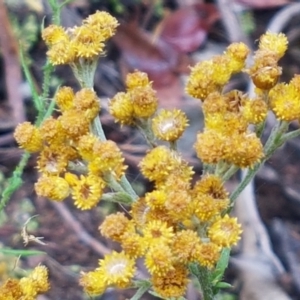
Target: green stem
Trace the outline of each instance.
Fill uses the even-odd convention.
[[[222,177],[222,181],[225,182],[229,180],[239,169],[240,168],[234,165],[232,165],[226,172]]]
[[[291,132],[289,132],[283,135],[281,140],[283,143],[290,139],[297,137],[300,135],[300,129],[296,129],[298,130],[295,130]]]
[[[216,298],[214,298],[212,282],[211,274],[209,270],[207,268],[199,266],[199,265],[193,263],[189,265],[189,267],[191,272],[197,279],[200,284],[202,291],[203,296],[202,299],[205,300],[213,300]]]
[[[148,291],[151,286],[151,284],[149,283],[145,283],[147,284],[142,285],[137,291],[134,296],[129,299],[132,300],[137,300],[141,299],[142,296]]]

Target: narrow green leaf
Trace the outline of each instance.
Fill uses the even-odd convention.
[[[0,248],[0,253],[2,253],[6,255],[17,256],[23,256],[27,257],[30,256],[43,255],[47,254],[47,253],[43,251],[33,250],[18,249],[4,248]]]

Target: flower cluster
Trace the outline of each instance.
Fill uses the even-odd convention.
[[[177,298],[184,295],[191,272],[191,265],[210,271],[214,270],[223,249],[236,245],[240,238],[241,227],[235,218],[228,216],[232,203],[224,185],[224,175],[231,168],[251,168],[264,160],[265,152],[257,131],[252,130],[249,125],[259,126],[263,124],[269,110],[273,111],[279,121],[291,121],[300,118],[300,76],[295,76],[289,84],[277,84],[281,69],[277,63],[287,49],[287,38],[282,34],[268,33],[262,36],[252,66],[245,68],[245,62],[250,50],[242,43],[232,43],[223,54],[197,64],[192,69],[186,88],[188,94],[201,100],[205,126],[202,132],[198,133],[194,147],[205,168],[201,177],[195,183],[194,172],[177,150],[176,143],[189,124],[186,116],[180,109],[158,110],[158,99],[146,73],[135,71],[127,76],[126,91],[118,93],[109,101],[109,111],[119,124],[137,126],[142,132],[151,147],[139,164],[140,172],[153,183],[154,189],[139,197],[129,188],[124,176],[125,168],[121,152],[115,143],[95,134],[100,132],[94,129],[101,105],[92,87],[91,76],[84,77],[93,69],[85,68],[90,61],[95,62],[103,52],[105,41],[113,35],[119,23],[107,13],[97,12],[84,20],[82,26],[65,30],[59,26],[52,25],[43,30],[43,38],[49,47],[48,56],[52,64],[70,64],[83,89],[76,93],[69,87],[61,87],[54,97],[61,115],[57,118],[49,117],[38,127],[26,122],[16,128],[15,137],[20,146],[27,151],[40,153],[37,163],[41,176],[35,186],[37,194],[59,202],[71,195],[76,206],[83,210],[95,207],[103,195],[105,186],[111,188],[120,197],[125,194],[130,198],[131,210],[126,214],[119,212],[106,216],[99,228],[102,235],[120,244],[122,250],[106,255],[95,270],[81,274],[80,284],[90,296],[101,294],[109,287],[126,288],[134,286],[136,260],[142,258],[150,278],[152,289],[163,298]],[[256,96],[250,99],[247,95],[237,90],[224,93],[223,89],[233,75],[242,71],[248,73],[256,87]],[[20,286],[11,280],[6,286]]]
[[[50,287],[48,279],[48,271],[46,267],[40,265],[35,268],[28,276],[20,279],[8,279],[0,288],[0,300],[18,300],[22,299],[31,300],[35,300],[38,295],[44,293],[48,291]]]
[[[163,146],[151,150],[141,162],[140,166],[143,174],[156,183],[156,189],[148,193],[133,204],[129,217],[120,212],[107,216],[99,228],[102,235],[119,243],[123,249],[121,253],[115,253],[105,256],[104,260],[100,260],[97,270],[82,274],[81,284],[89,295],[100,294],[106,287],[125,287],[130,285],[134,276],[134,264],[137,259],[143,257],[154,291],[165,298],[182,296],[185,292],[188,281],[189,273],[188,267],[190,263],[197,263],[212,270],[218,260],[223,247],[230,247],[238,242],[240,237],[241,229],[236,219],[222,214],[229,204],[228,195],[219,177],[212,175],[205,175],[192,187],[191,182],[192,170],[176,153]],[[156,161],[156,167],[153,166],[152,161]]]
[[[62,201],[71,194],[76,206],[82,210],[89,209],[96,206],[100,200],[106,185],[105,178],[108,174],[112,174],[118,181],[123,174],[126,168],[123,164],[122,154],[115,143],[111,141],[102,141],[90,132],[90,124],[100,111],[100,104],[97,95],[92,89],[84,88],[76,93],[69,87],[61,87],[56,94],[55,99],[57,105],[62,114],[57,118],[50,117],[45,120],[39,128],[27,122],[18,125],[15,131],[15,137],[20,146],[24,149],[30,152],[40,152],[37,163],[38,170],[41,172],[41,176],[35,186],[37,194],[55,201]],[[72,164],[81,168],[83,174],[79,176],[71,172],[72,168]]]
[[[53,65],[70,64],[75,63],[81,59],[93,59],[104,53],[104,44],[115,32],[118,25],[117,20],[108,13],[99,11],[85,19],[82,25],[78,27],[69,28],[66,31],[63,27],[56,25],[51,25],[43,30],[42,37],[43,39],[50,49],[47,53],[49,59]]]

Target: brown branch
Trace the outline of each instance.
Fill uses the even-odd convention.
[[[8,102],[12,110],[13,119],[16,124],[25,121],[25,113],[21,90],[22,77],[21,72],[18,53],[18,45],[14,36],[9,19],[7,9],[4,3],[4,0],[0,0],[0,42],[5,69],[5,73],[6,87],[7,92]]]

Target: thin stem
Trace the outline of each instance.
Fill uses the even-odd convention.
[[[222,181],[225,182],[229,180],[239,169],[237,166],[233,165],[226,171],[226,172],[222,177]]]
[[[295,130],[291,132],[289,132],[283,135],[281,141],[284,142],[285,142],[290,139],[294,138],[300,135],[300,129],[296,129],[298,130]]]
[[[151,284],[149,283],[145,283],[145,285],[143,281],[143,284],[137,291],[134,296],[129,299],[132,300],[137,300],[141,299],[142,296],[148,291],[151,286]]]
[[[193,263],[189,265],[189,267],[191,272],[197,279],[200,284],[203,296],[202,299],[205,300],[212,300],[216,299],[214,297],[212,284],[212,280],[210,272],[207,268],[203,267],[201,267],[198,265]]]

